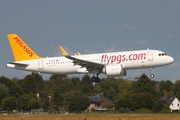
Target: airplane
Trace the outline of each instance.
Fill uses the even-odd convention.
[[[91,81],[94,82],[99,82],[100,80],[98,76],[98,75],[102,73],[112,77],[125,76],[128,70],[139,69],[145,69],[149,68],[150,72],[150,77],[152,78],[155,76],[152,72],[152,68],[159,67],[171,64],[174,60],[173,57],[172,57],[168,55],[164,52],[159,50],[153,50],[149,49],[143,50],[125,51],[119,52],[99,53],[95,54],[85,54],[83,55],[78,52],[74,55],[70,55],[64,50],[62,46],[59,46],[60,51],[62,52],[63,56],[55,57],[46,57],[44,58],[36,54],[17,34],[7,34],[7,35],[15,61],[13,62],[8,62],[5,66],[9,68],[21,70],[34,72],[38,73],[55,74],[63,75],[70,74],[78,74],[82,73],[89,74],[93,74],[93,77],[91,77]]]

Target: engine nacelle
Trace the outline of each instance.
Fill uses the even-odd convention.
[[[102,72],[108,76],[126,76],[126,70],[124,70],[122,64],[114,64],[112,65],[107,65],[103,68]]]

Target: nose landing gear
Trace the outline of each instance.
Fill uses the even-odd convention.
[[[149,68],[150,72],[150,77],[153,78],[154,78],[155,75],[152,73],[153,69],[151,68]]]

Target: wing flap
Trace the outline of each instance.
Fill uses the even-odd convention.
[[[84,67],[86,67],[88,71],[90,71],[94,69],[97,69],[102,70],[102,69],[105,65],[105,64],[94,62],[86,60],[81,59],[76,57],[70,56],[60,45],[59,48],[63,55],[67,58],[71,60],[73,60],[74,65],[79,65],[83,68]]]

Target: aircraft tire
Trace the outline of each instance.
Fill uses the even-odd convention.
[[[96,81],[97,83],[101,81],[100,80],[97,76],[96,78]]]
[[[96,82],[96,77],[93,76],[91,79],[92,82]]]
[[[153,78],[154,78],[155,75],[154,74],[150,74],[150,77]]]

